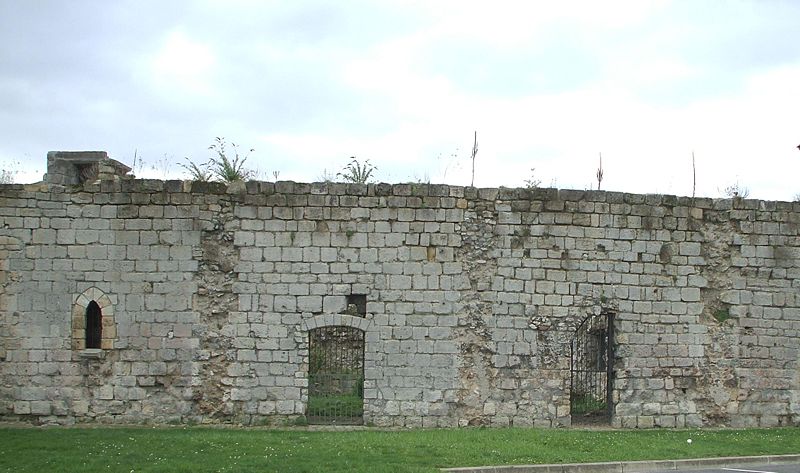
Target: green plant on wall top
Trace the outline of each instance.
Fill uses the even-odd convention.
[[[18,170],[21,162],[12,160],[10,163],[4,163],[0,164],[0,184],[11,184],[15,182],[15,178],[19,171]]]
[[[745,199],[749,197],[749,189],[737,182],[736,182],[724,188],[722,192],[726,198],[738,198]]]
[[[377,168],[370,163],[369,159],[367,159],[362,163],[355,157],[350,157],[351,161],[342,169],[342,171],[337,173],[336,176],[346,182],[364,184],[369,182]]]
[[[250,148],[247,155],[241,156],[239,152],[239,147],[234,143],[230,143],[230,148],[228,148],[225,139],[220,137],[215,137],[215,143],[208,147],[217,156],[212,156],[209,161],[210,169],[214,176],[223,182],[229,183],[236,181],[244,181],[254,176],[255,171],[244,166],[249,154],[255,150]]]
[[[233,143],[228,144],[223,137],[216,137],[214,142],[208,149],[213,151],[212,157],[205,163],[197,164],[188,158],[186,164],[179,164],[189,175],[192,180],[201,181],[209,181],[214,180],[226,183],[249,180],[256,177],[257,172],[244,166],[249,154],[255,150],[251,148],[246,155],[241,155],[237,144]]]
[[[524,180],[525,187],[528,189],[535,189],[539,187],[541,183],[541,179],[538,179],[535,174],[535,168],[530,168],[531,173],[529,178]]]
[[[178,163],[189,175],[191,180],[195,181],[199,181],[206,182],[211,180],[213,176],[211,172],[205,164],[198,165],[187,158],[183,158],[186,160],[186,163]]]

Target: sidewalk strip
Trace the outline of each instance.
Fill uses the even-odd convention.
[[[724,470],[729,471],[733,471],[749,473],[776,473],[774,472],[756,470],[741,469],[729,468],[721,468]]]
[[[800,463],[800,454],[783,454],[779,455],[770,455],[735,457],[718,457],[687,459],[623,461],[594,463],[511,465],[443,468],[439,471],[453,473],[641,473],[689,470],[707,470],[711,469],[744,473],[776,473],[770,471],[733,468],[725,466],[746,466],[783,465]]]

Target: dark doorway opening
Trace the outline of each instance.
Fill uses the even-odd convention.
[[[613,368],[614,350],[613,341],[614,313],[602,312],[601,314],[589,316],[579,325],[571,344],[571,375],[570,412],[573,425],[600,424],[609,424],[613,413],[613,387],[614,373]]]
[[[364,332],[356,328],[343,326],[332,326],[314,329],[309,332],[309,390],[307,412],[308,422],[316,424],[363,424],[364,347]]]

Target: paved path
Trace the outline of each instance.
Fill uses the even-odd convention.
[[[682,473],[800,473],[800,463],[790,463],[792,464],[769,465],[732,465],[728,467],[712,468],[708,469],[682,470]],[[663,473],[675,471],[676,470],[662,470],[658,473]]]
[[[669,460],[568,464],[495,466],[440,469],[444,472],[455,473],[664,473],[679,470],[684,473],[692,472],[701,473],[800,473],[800,455],[772,455],[768,456],[707,458],[701,459]]]

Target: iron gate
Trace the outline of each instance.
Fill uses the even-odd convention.
[[[577,329],[571,345],[571,377],[570,410],[573,424],[610,422],[612,413],[613,361],[613,314],[604,312],[586,318]]]
[[[364,332],[355,328],[343,326],[331,326],[313,329],[309,333],[309,390],[307,412],[307,418],[310,423],[325,424],[363,424],[364,341]]]

